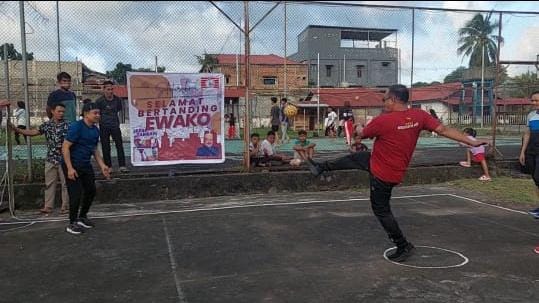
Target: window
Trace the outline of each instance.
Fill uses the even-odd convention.
[[[356,68],[357,76],[358,78],[362,78],[363,71],[365,67],[365,65],[357,65]]]
[[[228,84],[230,83],[230,75],[225,75],[225,83]]]
[[[268,77],[263,77],[263,84],[266,85],[276,85],[277,83],[277,78],[274,76],[266,76]]]
[[[383,62],[381,63],[383,67],[386,67],[390,66],[390,62]]]
[[[326,65],[326,77],[331,77],[331,72],[333,65]]]

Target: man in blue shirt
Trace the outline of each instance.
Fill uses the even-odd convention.
[[[77,114],[76,111],[76,95],[70,90],[71,86],[71,77],[67,72],[62,72],[57,75],[57,84],[59,88],[51,93],[50,94],[47,101],[47,114],[50,119],[52,117],[51,113],[51,109],[53,109],[54,105],[59,103],[63,104],[65,108],[65,112],[64,119],[68,122],[72,122],[76,121]]]
[[[110,179],[110,174],[109,167],[107,167],[97,149],[97,145],[99,141],[99,131],[96,126],[100,117],[100,111],[95,103],[88,103],[83,106],[83,119],[72,123],[69,128],[62,147],[63,157],[64,161],[63,166],[63,170],[66,177],[66,181],[69,195],[70,208],[69,213],[70,224],[67,226],[66,231],[76,235],[80,234],[85,230],[82,228],[91,228],[96,226],[86,217],[95,196],[96,191],[95,182],[95,177],[91,161],[92,154],[106,179]]]
[[[220,151],[218,146],[214,146],[213,143],[213,134],[211,133],[206,133],[204,136],[204,144],[200,147],[197,150],[196,156],[201,157],[216,157],[220,156]]]

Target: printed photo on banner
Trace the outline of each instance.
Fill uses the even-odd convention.
[[[224,84],[222,74],[196,74],[127,72],[128,86],[130,132],[131,144],[131,158],[134,166],[166,165],[196,163],[221,163],[225,161],[224,138]]]

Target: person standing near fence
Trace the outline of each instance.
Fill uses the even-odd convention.
[[[275,141],[278,145],[279,143],[279,138],[278,133],[280,122],[280,117],[281,111],[277,102],[278,101],[277,97],[271,97],[271,99],[272,105],[270,114],[271,124],[271,131],[274,132],[275,137]]]
[[[524,134],[519,159],[520,164],[524,166],[527,172],[531,174],[534,182],[536,186],[535,190],[538,197],[539,197],[539,91],[536,91],[531,94],[530,99],[534,109],[528,115],[527,122],[528,126]],[[537,208],[528,212],[535,218],[539,220],[539,208]],[[539,254],[539,244],[534,251]]]
[[[118,114],[122,109],[122,100],[113,94],[113,84],[110,80],[103,83],[103,95],[95,101],[96,105],[100,109],[101,117],[99,122],[100,136],[104,162],[110,168],[112,168],[110,137],[112,137],[116,147],[118,163],[120,172],[124,173],[128,172],[126,166],[125,155],[123,147],[122,135],[120,127],[120,123]]]
[[[51,93],[48,98],[47,103],[47,116],[52,119],[52,115],[51,111],[55,104],[61,103],[65,106],[65,111],[64,120],[70,123],[76,121],[77,114],[76,111],[77,103],[76,105],[77,99],[75,93],[70,90],[72,82],[71,76],[65,72],[60,72],[57,76],[57,84],[59,88]]]
[[[52,119],[41,124],[38,129],[22,129],[10,125],[10,128],[14,131],[16,135],[21,134],[28,136],[34,136],[45,135],[47,146],[47,156],[45,164],[45,197],[44,205],[40,212],[44,214],[49,214],[53,211],[56,194],[56,190],[57,182],[60,181],[61,187],[61,196],[62,200],[61,209],[61,214],[66,214],[69,210],[69,198],[65,178],[61,168],[62,156],[62,145],[68,130],[69,124],[63,119],[65,108],[64,104],[58,103],[51,109]]]
[[[287,133],[288,128],[289,124],[289,119],[287,115],[285,113],[285,109],[288,104],[287,98],[282,98],[281,100],[280,113],[280,124],[282,136],[281,141],[284,144],[290,141],[290,139]]]
[[[95,178],[94,171],[91,162],[92,154],[106,179],[110,179],[110,171],[108,165],[107,167],[97,149],[97,145],[99,141],[99,131],[96,126],[100,117],[100,111],[95,103],[89,103],[84,105],[82,110],[84,118],[83,119],[70,124],[67,134],[62,147],[63,157],[63,163],[62,167],[66,180],[69,196],[70,207],[69,214],[69,224],[66,228],[66,232],[77,235],[85,231],[83,228],[91,228],[95,227],[94,223],[88,219],[87,215],[96,193]]]
[[[16,119],[17,128],[23,130],[27,129],[26,128],[26,112],[25,105],[23,101],[18,101],[17,104],[17,109],[15,109],[14,114],[14,115]],[[20,146],[20,134],[23,134],[25,142],[27,141],[27,137],[23,132],[19,133],[20,132],[15,132],[15,140],[18,146],[19,144]]]

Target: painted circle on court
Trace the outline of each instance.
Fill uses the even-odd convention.
[[[404,262],[395,262],[388,259],[387,254],[397,248],[395,247],[391,247],[384,251],[383,256],[386,260],[394,264],[407,267],[422,269],[443,269],[454,268],[463,266],[469,262],[469,259],[461,253],[452,250],[430,246],[419,246],[415,246],[415,253]]]

